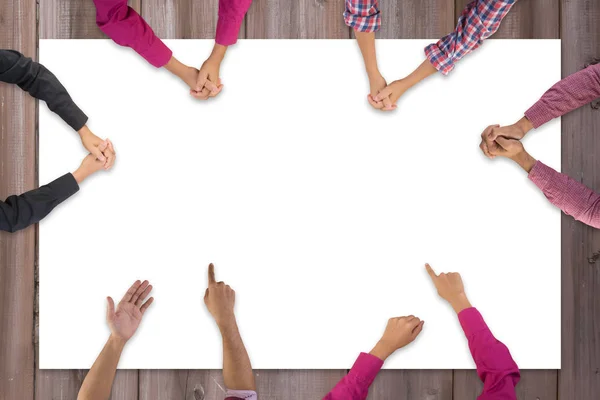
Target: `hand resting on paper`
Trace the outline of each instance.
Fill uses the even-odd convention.
[[[376,345],[371,351],[370,354],[375,356],[384,361],[397,350],[402,348],[414,341],[421,332],[423,328],[424,322],[412,315],[408,316],[398,317],[389,319],[383,335]]]
[[[217,44],[216,43],[211,54],[202,65],[199,71],[195,88],[190,93],[195,97],[199,99],[205,100],[209,98],[217,96],[223,88],[220,77],[220,70],[221,62],[223,61],[227,47]]]

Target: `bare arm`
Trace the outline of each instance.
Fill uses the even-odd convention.
[[[224,382],[227,388],[238,390],[256,390],[255,381],[250,360],[248,354],[241,337],[235,318],[227,323],[222,323],[219,327],[222,336],[223,350],[223,372]]]
[[[111,394],[111,390],[117,367],[121,354],[126,342],[111,335],[97,359],[88,373],[83,383],[78,396],[78,400],[108,400]]]
[[[148,281],[136,281],[129,289],[115,311],[113,299],[108,296],[107,320],[111,333],[107,342],[84,380],[78,396],[78,400],[108,400],[110,396],[113,382],[121,354],[126,343],[136,332],[144,313],[153,301],[152,296],[144,303],[152,288]]]

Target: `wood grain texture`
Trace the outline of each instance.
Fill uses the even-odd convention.
[[[389,0],[385,1],[380,1],[382,24],[381,30],[378,32],[377,37],[387,39],[417,39],[438,38],[450,32],[455,27],[454,5],[454,1],[442,0]]]
[[[350,29],[345,25],[343,17],[344,7],[344,0],[254,0],[246,18],[246,37],[250,39],[344,39],[350,38]]]
[[[218,0],[143,0],[141,14],[159,37],[166,39],[207,39],[214,38],[217,24],[218,14]],[[243,26],[238,37],[243,38],[244,30]]]
[[[554,370],[541,371],[531,370],[521,370],[521,379],[517,387],[517,398],[521,400],[558,400],[557,393],[557,385],[558,373]],[[477,375],[476,371],[470,370],[454,370],[454,399],[476,399],[481,393],[484,386]]]
[[[597,255],[600,251],[600,231],[575,221],[563,214],[562,222],[562,368],[559,374],[559,399],[597,400],[600,390],[600,260]],[[562,117],[562,172],[596,190],[600,190],[600,158],[596,156],[600,148],[600,110],[595,110],[588,106],[584,106]],[[596,0],[562,0],[562,75],[566,76],[580,70],[591,58],[600,57],[600,3]]]
[[[0,232],[0,399],[32,399],[34,394],[34,383],[35,357],[33,340],[35,255],[36,227],[32,226],[27,229],[13,234]],[[0,195],[1,199],[35,188],[36,182],[36,104],[34,99],[15,85],[0,83]],[[32,58],[37,58],[37,39],[36,0],[21,0],[7,1],[0,1],[0,48],[15,49]]]
[[[92,0],[44,0],[40,2],[40,39],[86,39],[107,38],[96,25],[96,11],[95,6]],[[139,12],[141,0],[130,0],[128,4]]]
[[[559,0],[518,0],[504,19],[500,28],[492,37],[497,38],[543,39],[556,39],[560,38],[560,4]],[[456,14],[455,19],[458,19],[464,8],[471,0],[456,0]]]
[[[261,400],[295,400],[318,399],[323,398],[347,372],[346,370],[260,370],[256,372],[257,392]]]
[[[452,375],[452,371],[418,370],[384,370],[379,373],[370,390],[369,400],[407,399],[420,400],[452,400],[452,390],[453,384]]]
[[[160,400],[164,399],[185,400],[204,400],[224,398],[225,388],[221,370],[146,370],[140,372],[140,400]]]

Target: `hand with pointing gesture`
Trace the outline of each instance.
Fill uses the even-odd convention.
[[[217,282],[215,276],[214,265],[211,263],[208,268],[208,287],[206,290],[204,300],[208,310],[211,314],[219,327],[235,321],[234,309],[235,301],[235,291],[228,285],[221,281]]]
[[[472,307],[466,296],[462,279],[459,273],[442,273],[438,275],[434,271],[429,264],[425,264],[426,269],[434,284],[440,296],[449,303],[453,307],[457,314],[463,310]]]
[[[135,333],[140,323],[145,312],[152,303],[155,298],[151,297],[145,302],[144,301],[151,291],[152,287],[148,281],[141,282],[138,280],[132,285],[119,303],[116,310],[112,297],[107,297],[108,304],[107,311],[107,320],[112,336],[124,342],[128,341]]]

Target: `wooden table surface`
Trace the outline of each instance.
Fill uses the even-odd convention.
[[[522,371],[522,380],[518,387],[519,399],[544,400],[590,400],[600,398],[600,256],[600,232],[562,215],[562,371]],[[0,400],[26,400],[75,399],[86,371],[40,371],[37,366],[38,333],[37,226],[14,234],[0,234]],[[562,76],[574,73],[592,58],[600,56],[600,0],[521,0],[507,16],[495,38],[523,38],[562,39]],[[103,38],[95,23],[95,9],[92,0],[0,0],[0,48],[16,49],[37,60],[38,39]],[[257,39],[272,38],[283,39],[352,38],[351,32],[343,23],[344,0],[254,0],[240,33],[241,38]],[[16,86],[2,84],[0,88],[0,197],[23,192],[37,186],[37,103]],[[222,378],[219,370],[126,370],[118,372],[113,389],[112,399],[145,400],[158,399],[189,400],[222,398]],[[411,371],[382,371],[372,387],[369,399],[454,400],[475,399],[482,387],[474,371],[452,370],[415,370]],[[451,31],[467,0],[381,0],[383,25],[379,38],[437,38]],[[216,25],[218,0],[132,0],[129,5],[137,9],[161,38],[213,38]],[[593,188],[600,189],[600,157],[594,157],[600,147],[600,110],[584,107],[562,118],[562,171]],[[261,399],[319,399],[345,374],[345,370],[259,370],[255,372]],[[501,88],[500,77],[490,77],[489,89],[480,95],[486,96]],[[539,68],[544,68],[545,60],[539,59]]]

